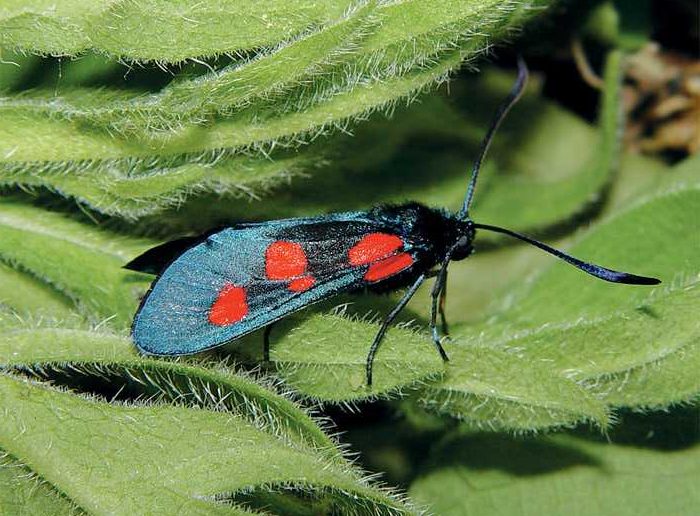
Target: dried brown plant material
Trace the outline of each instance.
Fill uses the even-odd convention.
[[[633,150],[649,153],[676,152],[691,154],[700,150],[700,59],[665,51],[656,44],[652,43],[628,58],[625,76],[626,82],[622,100],[628,119],[628,125],[625,137],[627,147]]]

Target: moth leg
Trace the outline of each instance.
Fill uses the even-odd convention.
[[[432,303],[430,327],[433,342],[443,361],[449,361],[449,358],[441,345],[440,338],[437,327],[437,314],[440,313],[444,331],[446,328],[446,323],[444,315],[444,293],[446,288],[447,268],[448,261],[446,261],[441,268],[436,280],[431,291]]]
[[[264,330],[263,337],[263,361],[269,364],[270,360],[270,335],[273,327],[276,323],[276,321],[267,325]]]
[[[406,292],[399,302],[385,318],[370,348],[366,362],[366,372],[367,386],[371,388],[372,382],[372,369],[375,356],[389,326],[400,312],[408,303],[412,297],[426,278],[425,274],[421,274],[410,288]]]
[[[439,302],[438,308],[441,321],[441,328],[444,335],[449,338],[449,328],[446,317],[445,308],[446,304],[447,286],[447,277],[448,275],[446,271],[445,276],[445,281],[440,293]]]

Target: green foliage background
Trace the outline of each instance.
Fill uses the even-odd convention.
[[[628,4],[503,0],[305,1],[22,1],[0,4],[0,468],[0,513],[15,514],[497,514],[690,514],[700,502],[698,393],[700,389],[699,261],[700,159],[691,156],[672,166],[661,159],[622,152],[621,89],[626,53],[648,39],[644,23],[627,26]],[[429,290],[421,291],[386,340],[376,360],[374,388],[364,385],[364,360],[378,321],[395,299],[348,295],[290,318],[275,328],[271,364],[262,365],[259,333],[203,356],[164,360],[139,356],[129,338],[129,322],[152,277],[122,269],[126,262],[163,239],[234,222],[365,208],[375,203],[411,199],[456,209],[460,204],[469,165],[495,107],[511,86],[514,74],[483,59],[490,45],[519,48],[536,64],[574,33],[588,39],[600,54],[603,79],[595,122],[587,121],[553,99],[538,73],[494,142],[477,194],[473,216],[547,239],[586,260],[663,279],[658,288],[635,288],[599,283],[533,249],[479,234],[477,255],[450,268],[448,312],[453,327],[447,367],[433,351],[425,329]]]

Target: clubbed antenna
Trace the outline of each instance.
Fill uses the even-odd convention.
[[[527,67],[523,59],[519,56],[518,61],[518,76],[508,96],[499,107],[493,120],[481,144],[478,156],[473,165],[471,176],[466,195],[464,199],[462,207],[457,216],[461,219],[467,218],[473,197],[478,176],[482,163],[493,139],[495,133],[514,104],[518,101],[524,90],[528,77],[528,72]]]
[[[635,275],[630,273],[614,271],[600,266],[582,261],[568,254],[526,236],[504,228],[483,224],[474,224],[475,228],[501,233],[519,239],[537,247],[555,256],[585,272],[593,276],[603,280],[615,283],[619,283],[639,285],[655,285],[661,282],[659,279]]]

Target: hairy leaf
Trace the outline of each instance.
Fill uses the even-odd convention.
[[[464,420],[475,428],[494,431],[505,430],[520,432],[546,427],[569,426],[582,421],[594,423],[604,428],[609,422],[609,414],[604,404],[584,388],[565,378],[560,377],[544,364],[533,363],[514,354],[493,349],[461,346],[446,348],[451,358],[444,380],[424,388],[418,396],[418,402],[429,410]]]
[[[175,131],[190,123],[200,123],[213,113],[229,114],[256,101],[270,100],[278,97],[287,90],[305,83],[320,81],[330,66],[351,53],[358,41],[376,22],[374,2],[359,9],[353,9],[333,23],[309,32],[249,59],[233,63],[200,76],[189,78],[184,74],[157,93],[146,95],[117,91],[105,91],[92,88],[68,89],[60,96],[40,92],[5,101],[4,107],[20,107],[28,113],[43,113],[106,127],[113,133],[150,138],[157,138],[167,131]]]
[[[700,353],[700,323],[687,315],[700,299],[700,289],[697,276],[692,281],[672,286],[651,296],[637,307],[602,318],[589,320],[579,320],[570,325],[545,327],[540,330],[513,338],[502,344],[512,349],[529,361],[539,361],[557,369],[563,375],[581,381],[602,400],[611,405],[626,405],[634,407],[662,407],[694,398],[700,391],[700,380],[694,372]]]
[[[15,52],[5,49],[0,46],[0,92],[10,91],[19,88],[29,75],[36,69],[39,59],[34,56],[30,56]]]
[[[292,2],[269,0],[252,4],[240,0],[206,1],[193,4],[183,1],[143,0],[126,2],[64,1],[57,4],[38,0],[31,2],[9,0],[0,10],[0,31],[3,35],[2,45],[35,52],[57,55],[71,55],[90,49],[120,58],[174,62],[186,59],[238,51],[276,44],[317,24],[322,24],[339,16],[353,3],[348,0],[335,0],[321,3],[304,0],[296,0]]]
[[[0,306],[10,309],[20,317],[31,314],[59,319],[72,315],[72,301],[51,287],[27,274],[0,262]]]
[[[698,221],[688,216],[700,200],[700,175],[693,184],[681,184],[641,200],[634,205],[601,222],[570,249],[571,254],[585,260],[612,268],[660,278],[665,284],[659,288],[680,288],[697,276],[696,242],[686,236],[698,233]],[[595,280],[560,261],[552,261],[551,266],[524,288],[520,296],[513,296],[507,317],[510,324],[529,327],[608,315],[618,310],[642,306],[650,296],[650,288],[619,285]]]
[[[443,380],[428,387],[418,399],[427,407],[468,420],[479,427],[522,429],[560,425],[588,419],[605,425],[605,406],[660,407],[692,399],[700,393],[696,370],[700,324],[687,313],[697,302],[697,244],[685,235],[698,233],[697,221],[686,216],[700,201],[697,179],[694,184],[681,184],[643,200],[598,225],[573,248],[573,254],[617,267],[624,262],[627,269],[663,278],[667,284],[655,289],[610,284],[593,280],[563,263],[553,264],[518,296],[512,296],[509,309],[477,329],[461,327],[455,335],[472,335],[447,348],[455,356]],[[533,404],[551,410],[548,414],[528,419],[522,414],[531,413]],[[501,408],[504,399],[509,402],[510,409]],[[527,397],[537,393],[535,403]],[[595,406],[600,417],[592,417]],[[480,352],[480,357],[464,356]]]
[[[430,68],[413,72],[404,76],[376,83],[361,84],[350,90],[338,93],[322,102],[288,112],[262,111],[252,108],[243,110],[208,126],[188,127],[162,141],[154,141],[117,138],[95,131],[86,131],[76,121],[48,118],[39,113],[29,112],[20,106],[6,106],[1,109],[5,122],[0,129],[0,160],[11,170],[21,161],[41,161],[58,162],[54,167],[65,167],[63,161],[100,160],[113,160],[119,158],[153,158],[151,167],[159,163],[158,159],[169,158],[185,152],[205,153],[217,149],[243,149],[281,140],[296,138],[316,134],[359,115],[377,109],[445,77],[447,72],[462,61],[463,55],[458,51],[453,51]],[[55,145],[59,141],[71,141],[71,147]],[[134,166],[129,161],[125,161],[121,170]]]
[[[85,514],[80,511],[68,500],[34,475],[30,470],[20,463],[6,456],[0,459],[0,511],[4,514],[11,514],[21,516],[39,515],[44,516],[60,516]],[[0,449],[0,455],[4,454]]]
[[[287,182],[292,177],[312,167],[315,160],[306,155],[292,155],[287,157],[278,155],[273,159],[258,159],[242,157],[217,159],[210,162],[178,160],[171,165],[146,171],[138,170],[125,174],[118,163],[93,162],[80,165],[79,169],[59,170],[42,173],[30,167],[22,166],[7,172],[1,182],[24,187],[43,187],[71,197],[97,211],[112,215],[118,215],[126,219],[136,219],[171,206],[178,206],[187,198],[196,193],[209,192],[228,196],[227,205],[233,199],[242,199],[252,200],[276,185]]]
[[[20,325],[0,333],[0,368],[27,368],[43,375],[48,370],[69,372],[73,377],[78,375],[108,377],[125,388],[159,399],[187,405],[218,410],[226,410],[295,444],[311,447],[334,459],[339,457],[332,440],[327,437],[309,417],[284,398],[276,395],[250,379],[236,374],[235,368],[213,361],[195,362],[150,359],[138,356],[131,340],[118,335],[87,330],[55,327],[32,328]]]
[[[284,490],[296,491],[324,501],[333,510],[349,513],[367,510],[383,514],[408,514],[410,509],[386,494],[364,483],[350,467],[332,464],[316,453],[294,449],[270,433],[229,414],[181,407],[116,405],[80,397],[3,374],[0,379],[4,413],[0,427],[0,446],[50,484],[83,510],[94,513],[131,514],[135,512],[186,512],[190,514],[251,514],[244,504],[251,493]]]
[[[240,63],[236,63],[192,79],[178,79],[158,93],[148,95],[93,89],[66,89],[62,96],[41,93],[5,99],[0,103],[4,123],[0,129],[0,158],[4,184],[42,186],[75,198],[98,210],[134,218],[160,206],[177,203],[191,190],[230,191],[248,185],[240,182],[218,190],[196,172],[180,170],[194,161],[206,171],[232,161],[235,154],[252,151],[259,156],[279,144],[300,144],[378,109],[389,108],[398,100],[441,80],[466,58],[474,58],[487,47],[490,38],[498,39],[535,10],[535,4],[499,0],[445,1],[438,2],[362,3],[303,34]],[[153,174],[171,186],[161,187],[144,184],[139,205],[130,205],[123,185]],[[109,35],[132,16],[120,12]],[[135,2],[128,9],[144,9],[148,3]],[[76,14],[65,4],[65,16]],[[127,8],[120,3],[107,11]],[[9,7],[5,16],[12,18],[14,11]],[[79,17],[91,10],[84,5]],[[61,15],[42,12],[42,16]]]
[[[564,437],[521,441],[507,441],[497,437],[464,437],[452,438],[442,445],[433,457],[433,466],[412,485],[410,492],[417,502],[428,505],[434,512],[443,515],[478,515],[483,516],[507,514],[518,516],[552,514],[631,516],[641,514],[692,514],[700,501],[696,486],[700,476],[700,445],[673,451],[665,451],[594,442]]]
[[[439,376],[443,368],[441,360],[427,337],[405,328],[397,328],[390,330],[376,357],[373,372],[373,384],[370,389],[366,384],[365,367],[368,351],[378,329],[377,324],[331,315],[315,315],[308,318],[300,325],[289,322],[282,323],[279,331],[276,326],[272,334],[272,347],[271,358],[283,379],[293,388],[305,396],[323,402],[346,402],[389,395]]]
[[[500,144],[492,153],[494,162],[504,162],[505,171],[484,182],[481,194],[476,196],[473,213],[477,220],[520,230],[536,230],[563,223],[582,212],[589,204],[600,199],[604,186],[610,181],[619,161],[619,144],[621,121],[620,93],[622,84],[621,71],[622,53],[612,51],[607,60],[598,135],[570,114],[558,110],[553,106],[533,101],[531,105],[525,104],[522,109],[537,112],[535,117],[525,114],[519,119],[516,114],[506,123],[515,125],[515,131],[499,135]]]
[[[63,296],[69,298],[88,316],[94,320],[113,319],[116,326],[124,327],[129,325],[140,296],[146,285],[143,275],[126,271],[121,267],[147,245],[145,240],[119,238],[115,235],[91,228],[62,216],[7,199],[0,203],[0,260],[6,264],[37,279]],[[46,298],[46,293],[38,299]]]

